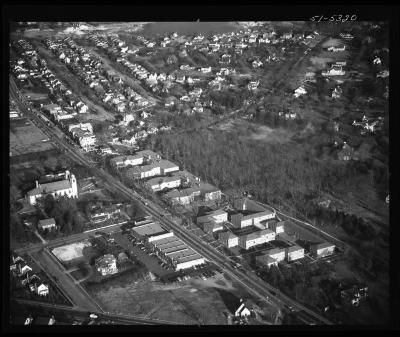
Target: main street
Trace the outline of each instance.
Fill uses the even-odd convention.
[[[92,168],[94,173],[112,190],[116,190],[128,198],[141,202],[145,210],[168,228],[174,231],[175,234],[195,250],[214,263],[246,288],[250,292],[278,308],[289,307],[296,311],[305,311],[309,316],[313,317],[315,321],[309,323],[324,324],[332,324],[330,321],[283,294],[277,289],[269,285],[253,274],[246,274],[242,271],[233,267],[229,258],[202,241],[197,237],[171,220],[164,210],[157,205],[143,198],[136,192],[127,187],[114,177],[107,173],[102,169],[98,169],[87,159],[85,155],[68,143],[64,138],[60,139],[53,128],[49,127],[38,115],[39,111],[35,112],[23,101],[23,97],[18,93],[15,82],[9,87],[13,97],[20,106],[21,110],[28,116],[37,121],[37,123],[49,136],[52,140],[62,148],[68,151],[68,154],[79,163]],[[79,233],[75,239],[80,238]]]

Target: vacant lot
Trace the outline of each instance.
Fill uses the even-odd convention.
[[[227,324],[226,318],[224,312],[231,311],[240,297],[244,294],[229,281],[223,278],[217,281],[203,281],[198,279],[180,283],[165,285],[157,281],[151,281],[147,278],[137,279],[134,273],[128,273],[118,278],[101,285],[90,286],[88,290],[101,304],[107,311],[118,312],[178,322],[182,324]]]
[[[258,125],[254,124],[242,119],[237,120],[231,120],[214,128],[225,131],[236,131],[239,137],[251,140],[267,142],[274,143],[283,143],[288,142],[293,134],[290,131],[282,129],[273,129],[263,125]]]
[[[72,260],[80,258],[84,256],[82,251],[86,247],[90,246],[90,242],[79,242],[75,243],[59,247],[53,249],[52,252],[61,262],[68,262]]]
[[[47,136],[38,128],[27,119],[24,118],[19,120],[11,121],[10,124],[10,146],[11,156],[15,156],[28,153],[45,151],[55,148],[53,144],[49,141]]]

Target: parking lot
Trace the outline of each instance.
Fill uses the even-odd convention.
[[[204,280],[214,276],[219,272],[216,266],[210,263],[206,263],[205,265],[197,266],[188,269],[177,271],[175,271],[172,265],[168,262],[163,260],[163,258],[156,253],[150,246],[140,242],[139,240],[132,235],[127,233],[114,233],[114,239],[116,243],[128,251],[132,255],[146,266],[149,270],[163,281],[166,282],[178,282],[198,277]]]

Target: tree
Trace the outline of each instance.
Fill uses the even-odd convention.
[[[56,157],[51,157],[47,159],[43,162],[45,168],[50,170],[51,171],[55,172],[58,166],[58,161]]]

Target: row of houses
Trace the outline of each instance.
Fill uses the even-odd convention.
[[[84,48],[76,46],[75,42],[69,38],[55,41],[51,40],[46,41],[49,49],[59,57],[62,62],[66,63],[69,70],[78,76],[83,82],[89,86],[102,101],[108,105],[115,111],[121,113],[125,112],[128,108],[133,109],[141,108],[149,105],[149,102],[127,85],[125,83],[121,77],[117,75],[115,71],[110,70],[106,70],[101,60],[89,53]],[[113,82],[117,82],[119,89],[112,85]],[[66,59],[65,54],[72,56]]]
[[[22,286],[27,287],[33,292],[41,296],[47,296],[49,293],[49,288],[47,284],[43,283],[41,279],[37,275],[33,274],[31,276],[32,269],[25,261],[22,257],[19,256],[12,252],[10,259],[10,271],[13,275]]]
[[[352,124],[354,126],[360,126],[364,129],[372,133],[381,129],[382,127],[383,121],[383,117],[379,117],[375,119],[373,118],[366,117],[364,114],[361,120],[362,121],[358,121],[354,120]]]

